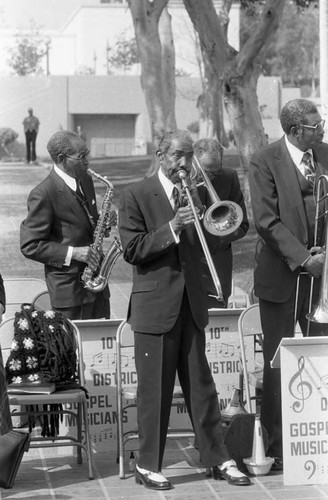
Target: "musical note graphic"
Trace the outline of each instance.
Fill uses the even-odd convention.
[[[293,376],[292,376],[288,385],[288,389],[291,395],[297,400],[292,404],[292,408],[295,412],[299,413],[303,411],[304,407],[304,401],[310,397],[312,393],[312,386],[308,381],[303,381],[302,377],[302,373],[304,369],[305,365],[305,360],[302,355],[298,360],[298,369]]]
[[[328,385],[328,374],[325,375],[321,377],[320,378],[320,384],[318,388],[317,388],[318,390],[322,389],[323,386]]]
[[[97,365],[102,364],[103,360],[103,353],[101,352],[93,356],[93,363],[92,361],[91,367]]]
[[[205,348],[206,348],[206,352],[210,352],[211,350],[211,343],[209,342],[207,342]]]
[[[222,341],[221,346],[221,348],[219,352],[222,356],[226,357],[235,355],[234,354],[234,346],[230,344],[224,343]]]
[[[129,356],[127,355],[121,355],[121,358],[123,363],[122,363],[124,367],[127,367],[129,363]],[[113,359],[112,364],[115,364],[116,362],[117,356],[115,352],[114,355]]]
[[[304,465],[305,470],[310,472],[310,474],[308,478],[307,478],[308,480],[311,479],[311,478],[315,472],[316,468],[316,463],[312,460],[308,460]]]

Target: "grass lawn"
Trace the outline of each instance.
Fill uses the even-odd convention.
[[[21,221],[25,218],[27,213],[26,202],[29,191],[47,175],[51,166],[44,163],[40,166],[26,166],[22,164],[5,164],[0,162],[0,217],[1,229],[1,272],[4,277],[34,277],[44,279],[43,265],[26,259],[21,255],[19,247],[19,228]],[[150,157],[138,158],[134,157],[126,159],[105,159],[92,161],[90,167],[101,175],[107,175],[108,179],[114,184],[113,208],[117,208],[122,190],[128,185],[142,179],[147,171],[150,163]],[[256,236],[254,229],[252,226],[246,237],[233,244],[234,262],[234,284],[248,293],[252,286],[252,280],[253,258]],[[131,280],[131,266],[125,263],[123,259],[119,258],[112,271],[111,282],[126,282]],[[100,181],[95,181],[97,196],[100,204],[106,188]],[[239,161],[238,156],[228,156],[225,162],[226,165],[237,166]],[[117,234],[117,230],[113,230],[113,236]]]

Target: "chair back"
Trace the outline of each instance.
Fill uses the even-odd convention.
[[[0,326],[0,345],[2,353],[4,365],[5,365],[7,360],[9,356],[13,338],[14,338],[14,317],[11,317],[2,322]]]
[[[252,411],[250,390],[249,381],[249,375],[247,366],[246,351],[244,338],[252,336],[254,337],[254,352],[258,352],[255,347],[257,341],[262,348],[262,337],[263,333],[260,318],[259,304],[255,303],[246,308],[241,314],[238,321],[238,326],[241,360],[244,376],[246,399],[247,405],[250,412]]]
[[[46,284],[43,280],[35,278],[4,278],[4,284],[6,292],[6,310],[5,317],[9,318],[13,316],[15,312],[19,311],[22,303],[31,303],[34,297],[41,292],[47,290]]]
[[[50,296],[47,290],[42,292],[37,294],[34,298],[32,302],[33,307],[37,310],[39,311],[44,310],[49,310],[51,309]]]
[[[240,332],[242,332],[243,337],[261,335],[262,333],[262,328],[260,319],[259,304],[255,303],[246,308],[241,314],[238,321],[238,328]]]

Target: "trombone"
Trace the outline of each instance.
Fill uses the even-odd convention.
[[[196,154],[193,158],[193,167],[197,175],[197,169],[204,179],[204,184],[208,190],[213,204],[204,212],[203,223],[208,232],[217,236],[222,236],[230,234],[238,228],[242,221],[243,215],[241,207],[237,204],[231,201],[221,201],[215,191],[206,173],[201,166]],[[219,301],[223,301],[223,297],[221,285],[203,232],[187,181],[187,174],[184,169],[180,169],[178,173],[181,182],[194,216],[194,223],[209,269],[215,288],[217,296],[213,296]]]

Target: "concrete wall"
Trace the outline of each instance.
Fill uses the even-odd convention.
[[[0,93],[3,105],[0,109],[0,127],[10,127],[19,133],[18,141],[24,143],[25,139],[23,132],[22,122],[27,113],[27,108],[32,107],[41,124],[37,144],[37,155],[47,157],[46,144],[52,133],[62,127],[74,130],[80,125],[86,134],[89,147],[107,154],[146,154],[147,144],[152,140],[147,109],[139,78],[135,76],[75,76],[69,77],[53,76],[51,77],[0,77]],[[299,97],[299,89],[283,89],[279,78],[259,78],[258,89],[259,106],[265,130],[271,141],[282,135],[279,120],[280,108],[289,99]],[[176,81],[176,117],[178,127],[185,129],[193,122],[198,120],[197,100],[201,90],[199,78],[179,77]]]

